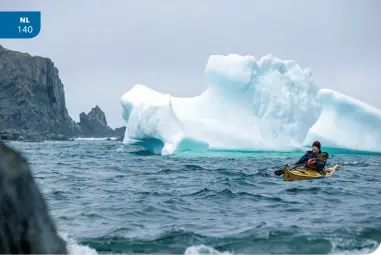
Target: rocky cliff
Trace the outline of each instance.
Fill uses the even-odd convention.
[[[0,222],[0,254],[67,254],[66,244],[62,238],[58,236],[56,227],[49,213],[47,205],[33,177],[27,161],[23,156],[0,141],[0,209],[1,213]]]
[[[119,132],[112,129],[108,126],[105,115],[101,109],[97,106],[91,110],[88,114],[80,113],[80,123],[75,123],[69,115],[66,107],[64,87],[59,77],[59,72],[50,59],[38,56],[32,56],[28,54],[6,49],[0,45],[0,140],[67,140],[73,137],[120,137]]]
[[[9,50],[0,46],[0,130],[3,134],[9,132],[17,135],[20,130],[26,136],[30,133],[41,134],[42,137],[49,135],[53,137],[56,135],[67,136],[73,136],[81,130],[68,114],[66,107],[65,100],[64,88],[58,74],[58,70],[50,59]]]

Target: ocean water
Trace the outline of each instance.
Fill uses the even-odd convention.
[[[287,182],[272,173],[283,165],[297,160],[302,153],[254,153],[232,152],[187,153],[166,157],[151,154],[138,148],[129,147],[114,141],[77,141],[73,142],[54,142],[32,143],[12,142],[8,144],[24,153],[30,163],[36,180],[47,202],[60,233],[68,243],[71,254],[133,253],[172,254],[335,254],[368,254],[379,246],[381,239],[381,156],[332,153],[327,165],[339,163],[340,167],[332,177],[320,180]]]

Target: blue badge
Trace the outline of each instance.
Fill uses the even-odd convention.
[[[39,33],[41,29],[41,12],[35,11],[0,11],[0,38],[11,39],[26,39],[36,37]]]

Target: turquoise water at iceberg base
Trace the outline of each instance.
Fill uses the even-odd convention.
[[[381,240],[381,156],[336,152],[331,154],[328,165],[339,163],[340,167],[332,177],[320,180],[287,182],[272,173],[282,165],[294,162],[301,156],[301,152],[285,153],[252,153],[234,152],[182,153],[168,157],[151,154],[139,148],[128,147],[120,142],[106,141],[74,141],[33,143],[11,142],[11,146],[21,151],[29,159],[35,177],[47,201],[60,233],[68,243],[70,252],[74,254],[130,253],[161,254],[256,254],[260,253],[273,254],[367,254],[378,248]]]

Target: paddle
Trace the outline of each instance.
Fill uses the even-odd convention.
[[[320,160],[327,160],[329,156],[330,155],[326,152],[323,152],[319,154],[317,158]],[[278,176],[282,175],[284,173],[283,168],[283,166],[281,170],[278,170],[274,171],[274,174]],[[295,165],[295,167],[297,167],[306,163],[303,163]]]
[[[283,169],[274,171],[275,176],[276,175],[279,176],[283,174],[284,174],[283,165],[281,168]],[[304,165],[306,163],[302,163],[300,164],[296,164],[295,167],[297,167],[301,165]]]

